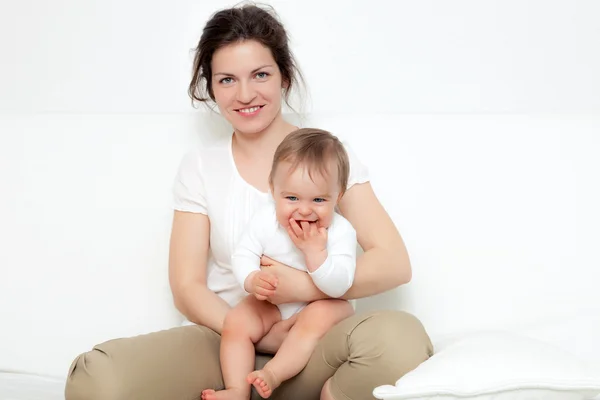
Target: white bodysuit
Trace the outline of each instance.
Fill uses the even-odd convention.
[[[252,272],[260,270],[260,256],[264,255],[289,266],[308,273],[317,287],[324,293],[333,298],[341,297],[349,289],[353,282],[356,264],[356,233],[350,222],[335,212],[327,232],[327,248],[328,256],[324,263],[312,273],[307,270],[303,253],[295,246],[285,229],[277,221],[274,201],[269,201],[252,216],[232,256],[232,266],[234,275],[242,288],[246,279]],[[307,303],[287,303],[278,305],[283,320],[287,319],[304,308]]]
[[[235,306],[247,294],[234,276],[231,264],[232,255],[244,229],[255,212],[273,199],[269,193],[260,191],[245,181],[238,172],[233,159],[231,148],[232,134],[214,143],[203,146],[186,154],[181,161],[173,186],[174,209],[178,211],[205,214],[210,218],[210,245],[206,276],[208,288],[218,295],[231,306]],[[367,182],[369,178],[367,168],[361,163],[348,145],[344,143],[349,156],[350,166],[348,189],[355,184]]]

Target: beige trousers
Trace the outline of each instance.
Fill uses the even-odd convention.
[[[80,355],[74,360],[69,371],[65,391],[66,400],[188,400],[200,399],[201,390],[208,388],[223,388],[219,357],[220,336],[210,329],[200,326],[185,326],[139,336],[108,341],[97,345],[90,351]],[[331,392],[336,400],[357,400],[374,399],[372,392],[376,386],[395,383],[398,378],[412,370],[432,355],[432,344],[422,324],[413,315],[395,311],[379,311],[350,317],[336,325],[322,338],[307,365],[300,374],[282,384],[270,398],[274,400],[318,400],[324,383],[332,376]],[[270,356],[258,355],[256,361],[257,367],[262,367],[268,360]],[[260,399],[253,389],[252,399]]]

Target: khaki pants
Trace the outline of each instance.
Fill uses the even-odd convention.
[[[65,391],[66,400],[188,400],[199,399],[202,390],[208,388],[223,388],[219,357],[220,336],[210,329],[200,326],[186,326],[130,338],[116,339],[97,345],[90,351],[78,356],[71,365]],[[421,323],[411,314],[393,311],[380,311],[350,317],[336,325],[323,337],[304,370],[295,377],[283,383],[270,398],[274,400],[318,400],[323,384],[333,375],[331,390],[336,400],[356,400],[373,399],[372,392],[376,386],[395,383],[398,378],[412,370],[432,355],[432,344]],[[270,356],[258,355],[256,365],[261,368]],[[253,389],[252,399],[260,399]]]

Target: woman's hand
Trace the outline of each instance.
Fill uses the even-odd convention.
[[[298,270],[278,262],[266,256],[261,256],[261,269],[270,273],[277,278],[277,286],[273,295],[269,296],[268,301],[275,305],[279,304],[297,302],[308,302],[328,298],[314,284],[307,272]]]

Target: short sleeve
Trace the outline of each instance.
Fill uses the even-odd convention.
[[[347,189],[350,189],[354,184],[358,184],[367,182],[370,180],[368,168],[361,162],[352,148],[345,140],[343,143],[345,148],[348,155],[350,168],[348,181],[347,185]]]
[[[179,168],[173,186],[173,206],[175,210],[198,213],[207,214],[207,208],[204,184],[201,173],[201,159],[198,152],[193,151],[185,154],[180,163]]]

